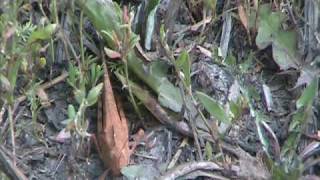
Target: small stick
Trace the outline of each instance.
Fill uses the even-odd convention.
[[[185,147],[186,143],[187,145],[187,138],[184,138],[182,142],[179,147],[179,148],[173,157],[168,166],[167,169],[170,169],[174,167],[180,156],[182,152],[182,148]]]
[[[42,89],[44,90],[50,88],[55,85],[65,80],[68,76],[68,72],[64,71],[63,71],[61,75],[52,80],[41,85],[40,86],[38,89]],[[17,104],[14,106],[16,106],[27,99],[26,95],[21,95],[23,96],[18,97],[15,104]]]

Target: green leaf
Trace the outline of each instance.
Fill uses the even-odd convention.
[[[182,98],[179,89],[178,89],[170,83],[167,79],[163,79],[163,80],[159,88],[159,92],[158,99],[161,105],[166,107],[176,112],[180,112],[182,107]]]
[[[77,102],[77,103],[81,104],[85,97],[85,92],[81,90],[77,89],[75,89],[74,92],[75,98]]]
[[[188,52],[185,49],[180,55],[178,59],[177,59],[175,63],[176,63],[177,67],[182,71],[184,75],[183,79],[185,83],[187,86],[187,87],[191,86],[191,77],[190,73],[191,69],[191,64]]]
[[[297,35],[296,33],[292,31],[284,32],[281,31],[276,35],[272,45],[273,58],[277,64],[278,64],[281,69],[296,68],[297,68],[299,63],[297,59],[296,58],[296,53],[295,55],[296,49],[296,44],[297,40],[296,39]]]
[[[96,103],[100,93],[103,87],[103,83],[99,83],[98,85],[94,87],[90,90],[86,99],[87,101],[87,106],[91,106]]]
[[[36,41],[41,40],[47,40],[51,38],[53,34],[56,30],[58,26],[57,24],[50,24],[42,28],[36,29],[38,30],[33,31],[29,38],[28,43],[30,44]]]
[[[236,119],[240,117],[242,109],[240,100],[238,100],[236,104],[234,101],[230,101],[229,105],[230,107],[230,113],[233,119]]]
[[[120,29],[122,28],[120,27],[122,20],[122,12],[118,4],[112,1],[108,0],[103,1],[99,0],[76,0],[75,2],[81,7],[84,12],[88,17],[93,24],[99,33],[103,30],[111,35],[113,31],[117,34],[118,37],[123,37],[124,31]],[[113,49],[115,48],[115,44],[114,40],[112,36],[104,36],[104,38],[107,42],[109,48]]]
[[[165,41],[166,35],[164,24],[161,24],[160,29],[160,39],[161,41]]]
[[[260,9],[259,18],[259,22],[258,33],[256,38],[256,42],[257,46],[261,49],[263,49],[270,45],[272,43],[274,34],[278,34],[276,33],[280,30],[282,18],[281,17],[281,13],[279,12],[272,12],[270,4],[263,4],[265,5],[261,5]]]
[[[76,117],[76,112],[74,106],[70,104],[68,106],[68,118],[70,119],[74,119],[75,115]]]
[[[150,0],[148,1],[147,2],[146,13],[148,16],[151,12],[152,11],[156,8],[156,5],[157,7],[160,1],[158,0]]]
[[[302,108],[300,107],[305,107],[313,103],[313,101],[317,95],[318,89],[318,78],[315,78],[311,83],[311,84],[306,87],[301,96],[297,101],[296,104],[297,109]]]
[[[74,88],[76,88],[76,83],[78,79],[79,75],[79,71],[78,70],[74,65],[70,64],[69,63],[68,72],[68,77],[67,81],[69,84],[70,85]]]
[[[10,71],[9,70],[8,75],[7,77],[10,83],[12,90],[11,88],[12,92],[16,85],[16,82],[18,74],[19,69],[22,61],[16,60],[18,61],[16,61],[12,63],[10,69],[9,67]]]
[[[204,93],[198,91],[197,93],[196,91],[197,96],[202,104],[203,104],[204,108],[214,117],[218,120],[225,123],[230,124],[230,119],[226,113],[224,112],[224,108],[213,99]]]
[[[145,45],[144,45],[147,50],[150,50],[151,49],[151,45],[154,29],[155,28],[156,16],[157,6],[155,6],[153,10],[152,10],[148,16],[147,21],[146,34],[145,41]]]
[[[135,47],[135,46],[140,40],[140,36],[138,36],[132,33],[132,37],[131,37],[130,41],[129,45],[130,43],[130,47],[131,49]]]
[[[281,27],[284,20],[284,15],[280,12],[273,12],[271,8],[270,4],[265,4],[260,7],[259,19],[258,24],[259,24],[257,37],[256,38],[256,43],[259,49],[263,49],[270,45],[272,45],[273,54],[273,58],[278,65],[282,69],[297,68],[299,63],[296,58],[297,44],[297,39],[296,41],[297,33],[294,31],[284,31]]]
[[[206,160],[210,161],[212,159],[213,155],[213,150],[211,145],[209,141],[206,141],[205,150],[205,152]]]

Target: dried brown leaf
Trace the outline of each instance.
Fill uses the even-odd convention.
[[[128,131],[128,127],[126,119],[122,109],[117,105],[112,88],[106,65],[104,63],[104,81],[103,104],[103,114],[98,123],[98,138],[99,146],[103,162],[109,168],[110,168],[113,175],[120,175],[120,171],[122,167],[128,165],[130,157],[129,142]]]
[[[121,54],[118,52],[113,50],[106,47],[105,46],[104,50],[107,56],[112,59],[116,59],[121,58]]]
[[[240,19],[241,22],[247,31],[248,33],[249,31],[249,25],[248,16],[246,11],[242,4],[239,4],[238,7],[238,12]]]

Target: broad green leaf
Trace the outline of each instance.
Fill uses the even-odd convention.
[[[303,92],[300,98],[297,100],[296,105],[297,109],[302,108],[300,107],[305,107],[313,103],[313,101],[317,95],[318,89],[318,78],[315,78],[310,85],[307,86]]]
[[[270,5],[271,4],[263,4],[265,5],[261,5],[260,9],[259,18],[259,22],[258,33],[256,39],[256,43],[259,48],[262,49],[266,48],[267,46],[271,44],[273,40],[273,36],[280,30],[281,24],[280,24],[282,20],[281,17],[281,13],[279,12],[272,12]]]
[[[47,40],[51,38],[53,34],[56,30],[58,26],[57,24],[50,24],[42,28],[36,29],[38,30],[33,31],[29,38],[28,43],[30,44],[36,41],[41,40]]]
[[[96,103],[100,93],[103,87],[103,83],[101,83],[91,89],[88,94],[87,98],[86,99],[88,104],[86,105],[91,106]]]
[[[75,90],[74,91],[75,98],[77,102],[77,103],[81,104],[85,97],[85,92],[81,90],[77,89]]]
[[[296,68],[299,63],[296,58],[297,40],[296,41],[297,33],[294,31],[286,31],[282,30],[281,26],[284,20],[284,15],[280,12],[272,12],[271,8],[269,4],[265,4],[260,7],[259,19],[258,23],[259,25],[258,30],[258,34],[256,38],[256,43],[259,48],[263,49],[272,44],[273,53],[273,57],[275,61],[281,69]]]
[[[204,108],[214,117],[218,120],[225,123],[230,123],[230,119],[227,114],[226,112],[225,114],[224,108],[213,99],[204,93],[200,92],[196,92],[197,96],[202,104],[203,104]]]
[[[299,63],[296,57],[295,50],[296,52],[296,39],[297,35],[294,31],[290,31],[286,32],[281,31],[276,34],[274,39],[272,45],[273,58],[282,70],[283,69],[287,69],[291,67],[296,68],[297,68]]]
[[[149,68],[150,72],[149,70],[150,75],[156,77],[160,79],[167,77],[167,73],[168,71],[169,65],[163,61],[154,61],[148,64],[149,66]]]
[[[191,86],[191,77],[190,73],[191,69],[191,64],[188,52],[184,50],[180,55],[176,62],[176,64],[180,71],[182,71],[184,75],[183,79],[185,83],[187,86],[187,87]]]
[[[163,80],[159,88],[159,92],[158,99],[161,105],[170,109],[176,112],[180,112],[182,107],[182,98],[179,89],[172,85],[167,79],[163,79]]]
[[[103,30],[108,33],[112,34],[112,32],[116,32],[117,36],[121,38],[124,32],[120,30],[122,28],[120,27],[122,20],[121,21],[122,13],[122,12],[118,4],[110,0],[76,0],[75,2],[81,7],[84,12],[89,18],[99,33]],[[108,46],[112,49],[116,47],[115,46],[114,39],[110,36],[105,36],[104,38],[107,42]]]

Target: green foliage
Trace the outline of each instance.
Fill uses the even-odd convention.
[[[88,94],[86,98],[87,106],[91,106],[95,104],[97,102],[98,98],[103,86],[103,83],[99,83],[99,84],[91,89]]]
[[[85,116],[86,109],[96,103],[103,87],[103,83],[96,84],[103,74],[103,71],[100,65],[95,64],[95,58],[89,57],[85,57],[84,63],[80,65],[82,66],[77,67],[69,63],[69,76],[67,80],[69,84],[73,89],[74,96],[79,106],[78,110],[71,103],[68,107],[68,118],[66,122],[69,128],[76,127],[70,130],[75,130],[79,135],[84,136],[88,136],[87,129],[88,125],[86,121]],[[90,69],[90,71],[82,71],[82,69]]]
[[[85,14],[86,14],[100,34],[103,30],[109,34],[108,36],[103,36],[106,41],[106,42],[111,49],[115,48],[117,40],[116,42],[113,35],[114,34],[116,34],[116,37],[121,37],[125,34],[123,33],[125,32],[121,31],[120,26],[122,23],[122,12],[119,6],[115,3],[111,1],[105,1],[89,0],[91,1],[83,0],[76,0],[76,3],[81,7]]]
[[[285,168],[282,166],[274,162],[270,159],[266,159],[268,160],[266,162],[269,167],[272,177],[272,179],[277,180],[290,179],[294,180],[298,180],[300,176],[301,172],[301,168],[300,167],[295,169],[293,169],[289,172],[287,172]]]
[[[37,97],[37,90],[39,87],[40,83],[32,83],[29,90],[28,90],[26,94],[27,94],[27,98],[29,102],[31,112],[32,120],[33,123],[36,124],[37,117],[42,107],[41,104],[39,97]]]
[[[284,166],[287,172],[290,172],[299,167],[301,163],[296,153],[296,150],[300,141],[301,135],[307,124],[307,123],[312,116],[313,114],[312,104],[317,96],[318,88],[318,78],[315,78],[304,90],[299,98],[296,103],[297,109],[295,113],[293,115],[292,120],[289,126],[289,135],[282,148],[281,153],[282,161],[284,162]]]
[[[210,161],[211,159],[212,161],[213,155],[213,150],[210,142],[207,141],[205,147],[205,154],[206,160]]]
[[[306,88],[303,92],[300,98],[297,100],[296,105],[297,109],[299,109],[303,107],[306,107],[312,105],[313,102],[315,97],[317,97],[318,89],[318,78],[314,78],[314,79],[311,83],[311,84],[306,87]]]
[[[280,67],[280,68],[285,70],[291,67],[293,68],[297,68],[299,63],[297,60],[297,39],[296,41],[297,33],[294,31],[287,31],[283,30],[281,25],[284,21],[284,15],[280,12],[273,12],[271,8],[270,4],[265,4],[260,6],[259,19],[258,34],[256,38],[256,43],[259,48],[263,49],[272,44],[273,57],[275,61]]]
[[[221,122],[228,123],[228,124],[231,123],[231,120],[227,113],[225,112],[223,107],[216,101],[204,93],[200,92],[196,92],[197,96],[204,107],[210,114],[211,115]]]
[[[39,28],[32,32],[28,40],[28,44],[34,43],[34,42],[42,40],[49,40],[52,36],[56,30],[57,28],[57,24],[49,24],[44,27]]]
[[[176,112],[180,112],[182,105],[182,98],[178,88],[173,85],[167,78],[166,74],[159,75],[158,72],[163,71],[159,69],[161,68],[155,66],[149,67],[153,65],[147,65],[148,67],[144,64],[141,59],[137,57],[132,49],[133,45],[138,41],[138,37],[132,33],[130,33],[130,37],[126,37],[125,32],[125,26],[121,18],[123,13],[116,3],[107,1],[103,3],[99,1],[89,1],[77,0],[76,2],[82,7],[84,12],[93,23],[98,32],[102,32],[103,37],[107,44],[110,49],[118,51],[122,47],[118,47],[118,44],[121,44],[120,41],[129,38],[129,46],[127,43],[126,49],[122,52],[125,59],[129,69],[137,76],[146,83],[149,87],[155,91],[161,104],[166,107],[167,107]],[[145,69],[151,69],[151,72],[146,72]],[[110,19],[110,21],[106,21],[105,19]],[[123,41],[122,44],[126,44]]]
[[[178,59],[176,61],[176,65],[178,68],[183,74],[180,75],[182,76],[181,78],[185,84],[186,87],[191,87],[191,74],[190,76],[191,70],[191,62],[188,53],[184,50],[180,55]]]
[[[146,34],[145,41],[145,45],[144,45],[147,50],[150,50],[151,48],[151,44],[153,35],[155,30],[156,22],[157,18],[156,17],[157,8],[160,1],[158,0],[150,0],[152,1],[147,1],[147,5],[146,9],[147,17]]]
[[[161,82],[161,84],[158,88],[158,93],[159,91],[158,98],[158,99],[161,105],[170,109],[176,112],[180,112],[182,107],[182,100],[181,95],[179,89],[172,85],[168,80],[164,78]]]

